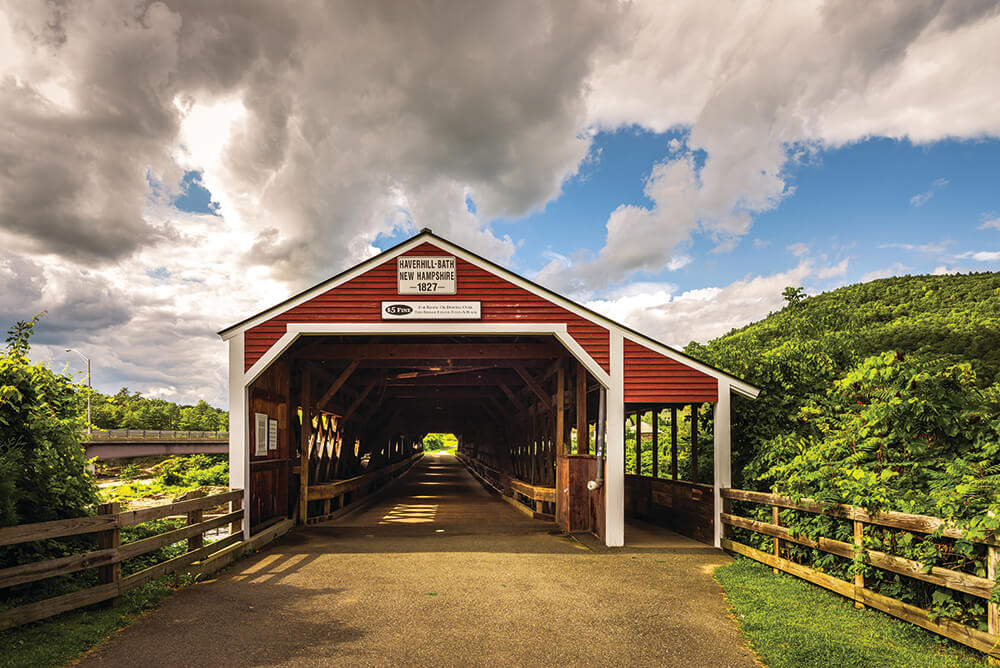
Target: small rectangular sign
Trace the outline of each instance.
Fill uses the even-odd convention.
[[[278,450],[279,421],[275,419],[270,419],[268,423],[268,450]]]
[[[403,256],[397,258],[397,274],[398,294],[405,295],[457,294],[456,267],[456,259],[452,256]]]
[[[440,319],[444,320],[459,319],[481,319],[481,303],[477,301],[382,301],[381,306],[381,319]]]
[[[255,413],[255,456],[266,456],[268,451],[268,415],[263,413]]]

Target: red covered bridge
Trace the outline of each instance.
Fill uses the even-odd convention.
[[[331,516],[376,484],[405,470],[427,432],[452,432],[460,437],[459,457],[478,477],[541,516],[552,516],[565,530],[593,532],[611,547],[625,544],[625,514],[636,515],[719,546],[720,487],[730,486],[730,393],[755,398],[758,388],[611,320],[424,230],[419,235],[220,333],[229,346],[231,487],[244,489],[251,533],[292,515],[302,522]],[[699,449],[698,410],[704,404],[712,404],[712,456]],[[626,447],[637,455],[630,471],[626,471]],[[698,470],[698,461],[712,461],[712,472]]]

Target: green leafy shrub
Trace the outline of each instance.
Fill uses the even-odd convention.
[[[31,364],[28,359],[30,335],[40,316],[28,321],[21,321],[8,331],[7,349],[0,355],[0,527],[92,515],[98,500],[93,480],[85,470],[84,448],[81,442],[84,434],[85,420],[78,399],[78,389],[68,376],[55,373],[43,364]],[[62,539],[31,542],[0,548],[0,568],[91,550],[92,539],[87,537],[69,537]],[[4,590],[5,602],[23,601],[72,590],[84,585],[88,574],[49,579]]]

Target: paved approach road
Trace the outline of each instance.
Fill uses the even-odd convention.
[[[625,538],[633,546],[620,550],[593,549],[555,531],[553,525],[530,518],[485,491],[453,456],[427,456],[370,507],[329,523],[298,529],[208,581],[181,590],[83,659],[83,666],[117,666],[546,665],[754,666],[755,662],[728,613],[721,589],[711,576],[714,567],[729,560],[723,553],[674,534],[630,524]]]

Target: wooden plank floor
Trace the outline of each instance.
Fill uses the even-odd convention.
[[[554,531],[554,525],[529,518],[485,491],[453,457],[427,457],[372,506],[335,521],[297,530],[210,581],[185,588],[86,658],[81,665],[127,666],[136,664],[202,666],[425,665],[567,664],[755,666],[727,610],[711,569],[729,559],[722,553],[681,537],[645,538],[635,549],[613,550],[592,549]]]

